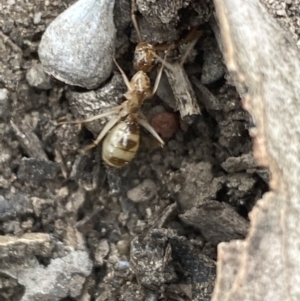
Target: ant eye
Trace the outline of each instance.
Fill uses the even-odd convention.
[[[134,53],[133,59],[133,63],[136,63],[139,59],[139,55],[136,50]]]

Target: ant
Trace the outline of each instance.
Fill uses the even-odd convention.
[[[156,55],[154,46],[146,42],[141,42],[141,36],[137,24],[136,18],[134,13],[132,13],[132,21],[139,38],[140,42],[136,47],[133,65],[137,71],[130,81],[113,56],[113,59],[121,74],[128,90],[123,96],[127,99],[120,105],[116,106],[105,112],[87,119],[80,121],[63,122],[59,124],[72,123],[84,123],[93,121],[108,116],[113,116],[109,122],[108,121],[96,139],[92,144],[85,147],[81,150],[84,152],[98,145],[104,137],[102,148],[102,157],[104,161],[108,166],[118,168],[122,167],[129,163],[135,156],[138,150],[140,142],[140,137],[139,124],[147,130],[157,139],[161,146],[164,146],[164,142],[152,126],[148,122],[146,118],[140,109],[144,101],[152,97],[156,92],[163,72],[164,64],[162,64],[159,70],[152,90],[149,76],[147,75],[152,69],[154,65]],[[132,5],[136,2],[133,0]],[[164,60],[165,62],[166,54]]]

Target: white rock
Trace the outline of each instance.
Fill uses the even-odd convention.
[[[107,79],[111,73],[113,65],[112,56],[114,50],[115,36],[115,28],[113,20],[113,14],[114,0],[79,0],[58,16],[47,28],[42,38],[39,48],[39,56],[45,71],[60,80],[66,83],[91,89],[96,87]]]

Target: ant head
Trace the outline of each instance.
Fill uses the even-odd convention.
[[[155,63],[155,50],[154,46],[146,42],[141,42],[136,46],[133,61],[134,70],[139,71],[141,70],[147,73],[151,71]]]

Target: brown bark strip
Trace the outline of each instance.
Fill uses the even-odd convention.
[[[270,187],[273,191],[264,195],[250,214],[251,226],[248,236],[244,242],[236,241],[219,244],[218,275],[212,301],[227,300],[241,301],[254,300],[300,300],[300,289],[298,280],[300,275],[300,253],[299,249],[300,241],[300,204],[299,200],[300,192],[299,184],[300,174],[300,97],[299,93],[300,71],[299,51],[287,32],[280,27],[258,0],[245,1],[237,0],[214,0],[217,18],[220,26],[225,62],[234,79],[238,90],[243,100],[245,107],[252,115],[256,128],[251,131],[254,141],[254,154],[259,163],[269,167],[271,174]]]

